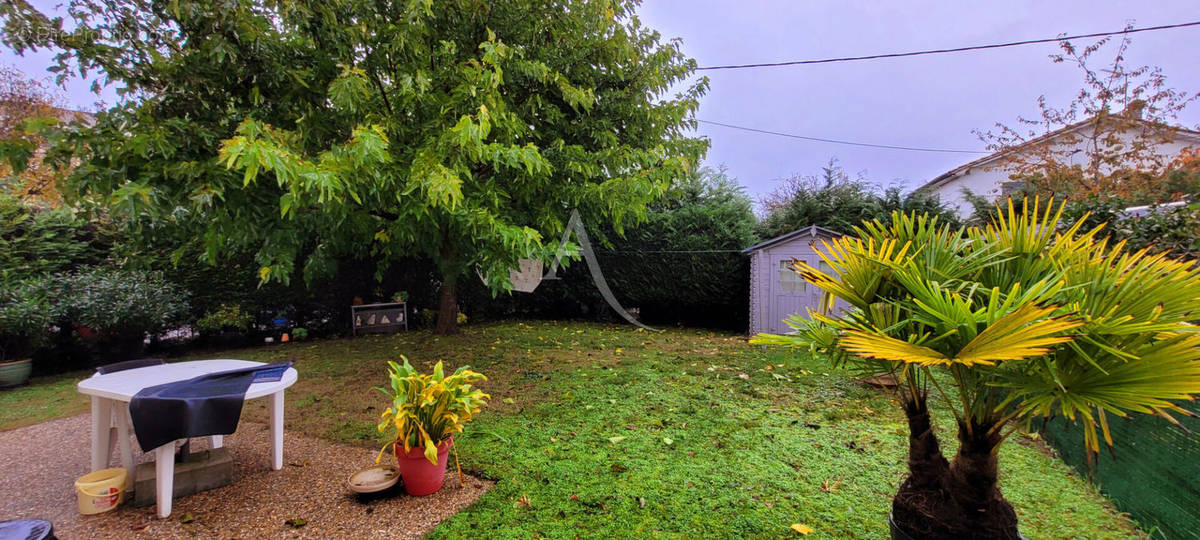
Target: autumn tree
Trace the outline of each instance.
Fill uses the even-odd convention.
[[[72,149],[87,159],[70,180],[76,194],[101,196],[128,219],[134,231],[148,237],[196,238],[210,262],[241,248],[254,251],[263,281],[328,275],[341,257],[374,257],[385,272],[389,261],[416,254],[435,261],[441,274],[438,332],[455,331],[457,280],[478,269],[497,292],[506,288],[508,271],[523,257],[546,257],[574,208],[590,222],[612,222],[619,231],[700,157],[707,142],[686,136],[707,80],[687,84],[677,96],[667,91],[690,76],[696,64],[635,18],[636,1],[372,1],[362,0],[232,1],[218,11],[199,1],[75,0],[68,8],[77,20],[72,31],[20,0],[7,9],[7,42],[18,50],[42,46],[61,46],[60,70],[99,70],[125,93],[124,103],[98,115],[96,126],[72,141]]]
[[[19,200],[52,206],[61,204],[61,198],[56,185],[63,175],[61,170],[42,160],[47,141],[42,135],[43,129],[62,120],[68,120],[62,108],[62,98],[46,81],[30,78],[13,66],[0,64],[0,187]]]
[[[1053,106],[1043,94],[1037,101],[1039,115],[1033,118],[1019,117],[1016,125],[997,123],[992,130],[975,132],[991,151],[1002,154],[1004,158],[996,165],[1012,173],[1011,177],[1029,191],[1062,197],[1089,196],[1111,196],[1139,200],[1170,199],[1173,194],[1166,192],[1164,178],[1181,165],[1178,152],[1164,151],[1164,146],[1176,142],[1179,133],[1178,116],[1198,95],[1168,87],[1162,68],[1148,66],[1130,67],[1125,60],[1132,41],[1126,33],[1115,45],[1115,53],[1111,60],[1101,62],[1098,57],[1112,38],[1105,38],[1086,46],[1079,46],[1065,40],[1060,42],[1061,52],[1050,56],[1052,62],[1076,66],[1084,78],[1082,87],[1065,106]]]

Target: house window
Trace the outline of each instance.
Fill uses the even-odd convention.
[[[782,291],[793,292],[805,292],[807,289],[807,284],[803,277],[793,269],[793,260],[785,260],[780,263],[779,281]]]
[[[835,275],[833,268],[829,264],[823,260],[820,260],[818,266],[819,270],[827,275],[831,276]]]

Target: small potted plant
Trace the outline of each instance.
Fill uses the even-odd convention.
[[[45,292],[37,280],[0,285],[0,389],[21,385],[27,382],[32,371],[31,355],[45,340],[49,334],[50,327],[55,318],[53,307],[46,297]]]
[[[463,426],[473,418],[490,397],[478,389],[472,389],[472,383],[487,379],[481,374],[462,366],[449,376],[444,375],[442,362],[436,363],[432,374],[420,374],[402,355],[403,365],[389,360],[389,387],[383,388],[375,387],[391,399],[391,406],[384,411],[378,429],[381,434],[394,429],[394,436],[379,452],[377,463],[390,445],[397,459],[399,471],[407,493],[416,497],[435,493],[442,485],[449,451],[453,443],[452,434],[464,431]]]

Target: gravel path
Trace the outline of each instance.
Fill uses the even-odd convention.
[[[493,484],[465,475],[466,487],[460,487],[451,462],[443,489],[434,495],[414,498],[403,494],[361,501],[344,489],[342,482],[351,473],[374,462],[374,452],[288,433],[285,438],[285,467],[279,471],[269,470],[269,434],[266,425],[242,421],[236,434],[224,438],[235,465],[234,484],[175,500],[171,517],[162,521],[154,515],[154,507],[134,508],[127,506],[94,517],[77,514],[73,481],[89,471],[90,415],[79,415],[0,433],[0,494],[0,519],[39,518],[53,521],[57,535],[64,539],[149,538],[420,538],[439,522],[471,504]],[[284,523],[293,517],[308,521],[303,527],[293,528]],[[197,439],[192,442],[193,450],[203,450],[206,444]],[[178,519],[190,513],[195,520],[184,525]],[[149,461],[150,455],[138,455],[137,461]]]

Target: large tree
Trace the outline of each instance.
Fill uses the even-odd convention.
[[[262,280],[287,280],[300,271],[307,278],[329,273],[341,257],[374,257],[382,263],[415,254],[435,260],[442,276],[438,331],[455,331],[457,279],[479,268],[495,291],[507,287],[507,272],[521,257],[544,256],[574,208],[590,221],[611,220],[618,227],[635,218],[703,153],[705,141],[685,135],[708,81],[701,79],[674,96],[667,91],[690,75],[696,65],[636,19],[633,1],[399,1],[353,0],[228,2],[219,10],[195,1],[77,0],[69,7],[77,20],[73,31],[19,1],[8,8],[7,42],[19,50],[40,45],[59,46],[62,69],[101,70],[126,93],[126,103],[99,115],[97,125],[76,138],[75,150],[89,158],[72,178],[76,194],[101,194],[143,234],[179,237],[198,230],[210,261],[237,249],[254,249]]]

